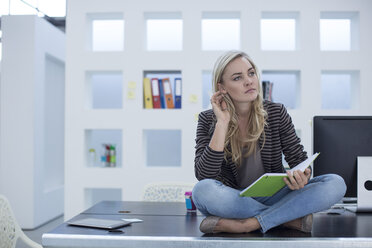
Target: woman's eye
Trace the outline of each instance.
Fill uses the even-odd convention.
[[[255,74],[255,72],[251,72],[250,71],[249,76],[254,76]]]
[[[240,79],[242,77],[239,76],[232,79],[235,81],[236,81]]]

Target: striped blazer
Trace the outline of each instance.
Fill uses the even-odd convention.
[[[264,107],[268,115],[266,120],[267,124],[264,129],[265,135],[265,142],[263,145],[263,134],[259,140],[259,144],[261,148],[261,156],[264,169],[266,173],[280,173],[285,171],[282,162],[282,152],[286,160],[291,168],[303,161],[307,159],[307,155],[296,134],[292,120],[286,109],[282,104],[264,101]],[[209,178],[217,180],[230,187],[237,188],[237,167],[229,155],[225,161],[223,151],[214,151],[209,147],[209,143],[212,137],[215,128],[216,118],[212,109],[201,112],[199,115],[196,137],[195,166],[195,175],[198,180]]]

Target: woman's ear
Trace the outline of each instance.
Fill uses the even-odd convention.
[[[227,92],[223,84],[219,83],[218,82],[218,87],[221,92],[221,93],[226,94]]]

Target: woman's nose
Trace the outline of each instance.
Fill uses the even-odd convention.
[[[244,85],[248,85],[252,84],[253,80],[253,79],[248,77],[248,79],[247,77],[244,81]]]

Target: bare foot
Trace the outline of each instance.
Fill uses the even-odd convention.
[[[214,229],[214,231],[218,232],[239,233],[243,233],[255,231],[261,227],[257,219],[253,217],[252,218],[242,219],[233,219],[221,218],[218,222]]]

